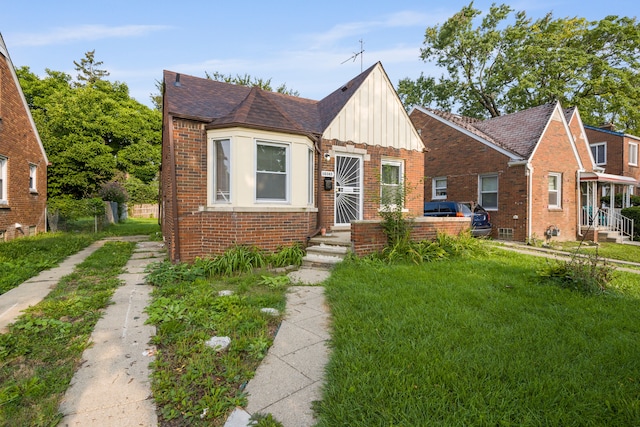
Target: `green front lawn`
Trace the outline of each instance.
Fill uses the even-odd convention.
[[[619,272],[608,294],[588,295],[539,282],[536,272],[548,260],[497,250],[491,255],[429,263],[419,266],[388,266],[379,264],[345,263],[338,266],[326,284],[327,294],[333,317],[332,354],[328,367],[327,383],[323,400],[316,407],[320,417],[319,426],[361,426],[474,425],[487,426],[560,425],[564,426],[613,425],[619,426],[640,425],[640,276]]]

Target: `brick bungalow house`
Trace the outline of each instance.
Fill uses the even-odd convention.
[[[597,241],[598,224],[593,225],[595,214],[598,210],[597,188],[608,182],[629,186],[635,183],[634,179],[607,174],[595,165],[581,119],[576,108],[564,109],[556,102],[515,113],[484,120],[478,120],[440,111],[416,107],[409,113],[425,144],[425,200],[442,199],[477,202],[490,212],[494,229],[491,237],[519,241],[536,239],[574,240],[584,237]]]
[[[377,63],[320,101],[312,100],[165,71],[164,75],[162,164],[161,171],[161,224],[170,257],[173,261],[190,261],[197,257],[221,253],[235,244],[253,245],[269,251],[296,243],[302,243],[322,230],[348,230],[353,220],[379,219],[380,193],[404,182],[422,186],[424,166],[423,144],[401,103],[381,64]],[[405,208],[411,215],[422,215],[422,196],[406,202]]]
[[[48,160],[27,103],[21,88],[6,46],[0,34],[0,241],[8,240],[18,237],[27,236],[46,231],[47,173]]]

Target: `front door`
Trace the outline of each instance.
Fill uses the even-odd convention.
[[[351,220],[362,220],[363,193],[362,188],[362,156],[354,155],[336,155],[335,160],[335,225],[338,226],[350,225]]]

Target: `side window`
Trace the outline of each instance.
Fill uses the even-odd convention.
[[[311,148],[308,151],[308,193],[308,198],[307,203],[310,207],[314,205],[314,200],[315,188],[314,184],[315,180],[314,175],[315,177],[315,172],[314,165],[315,167],[314,156],[314,152]]]
[[[479,204],[483,206],[486,210],[498,210],[498,175],[483,175],[479,177]]]
[[[229,139],[221,139],[219,140],[212,140],[210,147],[211,147],[210,159],[211,165],[211,185],[212,190],[210,194],[212,194],[211,199],[213,203],[231,203],[231,184],[230,180],[231,174],[231,157],[230,153],[231,145]]]
[[[548,208],[561,208],[561,202],[562,198],[561,194],[562,180],[562,175],[559,173],[549,173],[548,180]]]
[[[256,201],[273,201],[284,202],[288,201],[289,165],[289,145],[287,144],[257,141],[256,148]]]
[[[447,177],[437,177],[432,179],[432,199],[447,199]]]
[[[0,156],[0,204],[8,204],[8,200],[7,189],[8,185],[7,180],[7,164],[8,162],[6,157]]]
[[[404,204],[403,195],[401,192],[401,188],[403,177],[403,163],[400,161],[382,160],[381,181],[381,205],[391,205],[395,206],[399,204]]]
[[[37,192],[37,166],[33,164],[29,164],[29,190],[32,192]]]
[[[601,142],[599,143],[591,144],[591,149],[596,165],[605,165],[607,160],[606,157],[606,142]]]
[[[629,162],[628,160],[629,165],[636,166],[638,165],[638,144],[636,143],[629,143]]]

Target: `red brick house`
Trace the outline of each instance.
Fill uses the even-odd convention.
[[[494,229],[492,234],[493,238],[525,241],[536,239],[575,240],[589,233],[588,239],[597,240],[593,222],[598,206],[595,194],[598,187],[609,181],[628,185],[635,180],[606,174],[594,164],[588,141],[577,108],[563,110],[559,103],[551,103],[523,111],[485,120],[478,120],[444,112],[417,107],[409,113],[425,144],[425,200],[442,199],[477,202],[490,212]]]
[[[0,34],[0,241],[8,240],[18,237],[27,236],[46,231],[47,173],[48,159],[17,77],[2,36]]]
[[[162,168],[161,173],[161,224],[172,261],[188,261],[200,256],[222,253],[234,244],[253,245],[269,251],[296,243],[302,243],[322,230],[349,230],[353,220],[379,219],[381,193],[402,184],[422,186],[424,166],[423,145],[381,64],[377,63],[321,100],[317,101],[165,71],[164,75]],[[405,208],[410,215],[422,215],[422,192],[419,196],[407,201]]]

